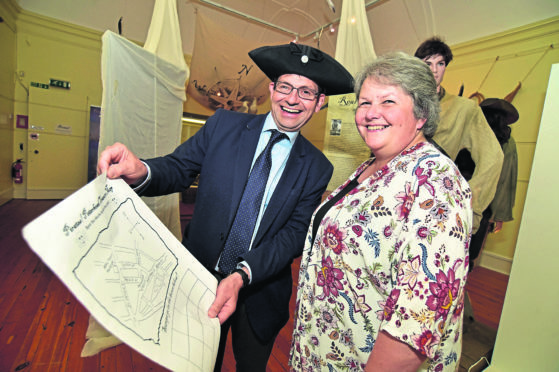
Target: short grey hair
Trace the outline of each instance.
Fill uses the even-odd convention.
[[[439,121],[440,105],[436,87],[437,87],[433,74],[427,64],[423,61],[402,52],[395,52],[384,55],[378,58],[364,67],[357,75],[355,81],[354,90],[358,100],[364,82],[367,78],[371,77],[380,83],[385,84],[398,86],[411,96],[414,103],[413,114],[418,119],[427,119],[422,129],[422,131],[426,138],[432,138],[435,133]]]

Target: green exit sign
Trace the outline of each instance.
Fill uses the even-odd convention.
[[[49,85],[41,83],[36,82],[32,82],[29,84],[33,87],[35,87],[45,89],[49,89]]]
[[[56,79],[50,79],[49,85],[53,87],[57,87],[66,89],[70,89],[70,82]]]

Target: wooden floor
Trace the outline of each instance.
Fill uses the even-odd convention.
[[[27,246],[21,237],[21,228],[28,222],[57,203],[59,201],[43,200],[34,201],[13,200],[0,207],[0,371],[164,371],[166,370],[125,345],[119,345],[90,358],[80,358],[88,322],[89,314],[64,286]],[[464,333],[464,346],[461,371],[465,371],[483,356],[490,356],[502,308],[508,277],[482,268],[475,268],[469,278],[468,289],[476,321],[467,323]],[[292,324],[291,319],[277,338],[268,366],[268,371],[286,371],[291,336]],[[229,345],[222,371],[234,371],[234,362]],[[298,263],[292,267],[296,279]],[[292,295],[291,306],[294,309],[294,299]]]

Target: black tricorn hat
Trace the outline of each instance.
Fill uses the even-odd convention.
[[[342,65],[329,55],[313,47],[301,44],[291,43],[290,44],[274,46],[264,46],[250,51],[249,55],[256,64],[267,76],[270,80],[274,81],[280,76],[286,74],[295,74],[307,77],[315,82],[318,86],[324,90],[325,95],[334,95],[345,94],[353,92],[353,77]]]
[[[502,113],[505,117],[505,121],[507,125],[515,123],[519,118],[519,114],[516,108],[512,104],[505,100],[497,98],[487,98],[480,103],[480,107],[484,112],[489,111],[498,111]]]

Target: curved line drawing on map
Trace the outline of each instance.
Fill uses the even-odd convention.
[[[79,261],[73,272],[76,278],[106,312],[124,326],[143,340],[159,344],[161,324],[165,311],[170,282],[178,265],[178,259],[164,242],[159,235],[138,212],[132,200],[128,197],[112,214],[106,227],[100,230],[95,241]]]
[[[169,321],[172,332],[171,352],[177,356],[181,357],[185,356],[189,363],[189,371],[212,371],[213,365],[207,364],[215,361],[216,350],[214,350],[214,345],[218,345],[220,334],[220,327],[213,328],[209,325],[210,320],[206,311],[199,304],[212,303],[215,298],[215,292],[209,289],[196,275],[193,271],[187,270],[181,278],[175,277],[172,285],[177,285],[178,289],[173,299],[174,314]],[[167,326],[162,327],[167,332]]]

